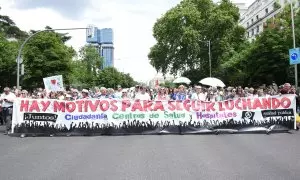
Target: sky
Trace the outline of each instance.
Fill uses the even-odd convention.
[[[91,24],[101,28],[113,28],[114,33],[115,61],[115,67],[122,72],[129,73],[137,81],[148,81],[157,75],[156,71],[149,63],[147,56],[151,46],[155,45],[155,40],[152,35],[152,28],[157,19],[169,9],[177,4],[182,0],[0,0],[1,9],[0,14],[10,16],[21,29],[27,31],[32,29],[37,30],[44,29],[45,25],[54,28],[75,28],[73,27],[84,28]],[[74,47],[77,50],[86,44],[85,39],[86,30],[77,30],[75,31],[65,31],[73,37],[67,44]],[[245,2],[248,6],[255,0],[233,0],[233,2]]]

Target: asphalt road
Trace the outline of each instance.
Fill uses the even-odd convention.
[[[255,180],[300,179],[300,132],[293,132],[293,134],[273,134],[269,135],[259,134],[207,135],[175,135],[121,136],[83,137],[43,137],[19,138],[0,135],[0,180],[7,180],[35,180],[101,180],[117,180],[121,179],[136,180],[158,180],[162,179],[179,180],[192,180],[207,179],[216,180],[220,179],[233,180]]]

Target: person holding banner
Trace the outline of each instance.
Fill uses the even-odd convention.
[[[150,95],[146,92],[146,87],[142,86],[140,88],[140,93],[137,93],[135,97],[136,100],[151,100],[151,99]]]
[[[11,128],[12,114],[13,107],[13,103],[16,98],[15,94],[11,92],[10,93],[10,88],[6,87],[4,88],[4,92],[5,93],[1,94],[0,101],[2,104],[2,119],[6,124],[6,128],[5,135],[6,133],[7,135]]]
[[[207,95],[206,93],[202,91],[202,87],[200,86],[195,86],[195,91],[192,95],[191,98],[192,100],[196,100],[205,101],[207,96]]]
[[[155,100],[160,100],[158,101],[165,100],[169,100],[170,99],[169,96],[165,90],[165,89],[166,88],[162,87],[158,89],[158,93],[156,97],[155,96]]]

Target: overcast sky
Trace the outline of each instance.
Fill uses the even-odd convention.
[[[150,47],[156,42],[152,35],[152,28],[156,20],[166,11],[180,2],[180,0],[0,0],[1,14],[10,16],[21,29],[27,31],[32,29],[37,30],[42,29],[47,25],[53,28],[62,28],[85,27],[90,23],[100,28],[113,28],[114,32],[115,60],[115,65],[119,70],[131,74],[135,80],[142,81],[146,81],[152,79],[156,74],[156,72],[149,63],[147,56]],[[72,39],[67,43],[72,46],[77,50],[85,44],[85,30],[69,31]],[[245,2],[249,5],[255,0],[234,0],[234,2]]]

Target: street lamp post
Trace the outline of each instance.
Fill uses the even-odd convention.
[[[18,51],[17,62],[17,89],[19,89],[20,85],[20,71],[21,57],[22,51],[26,43],[34,36],[42,32],[49,31],[55,31],[70,30],[74,30],[87,29],[89,28],[67,28],[63,29],[50,29],[40,30],[32,34],[28,37],[25,40],[20,47]]]
[[[295,50],[296,46],[295,31],[294,16],[293,4],[291,0],[290,4],[291,12],[292,27],[293,43],[293,47]],[[297,64],[294,65],[295,77],[295,86],[297,90],[298,88],[298,75]]]

